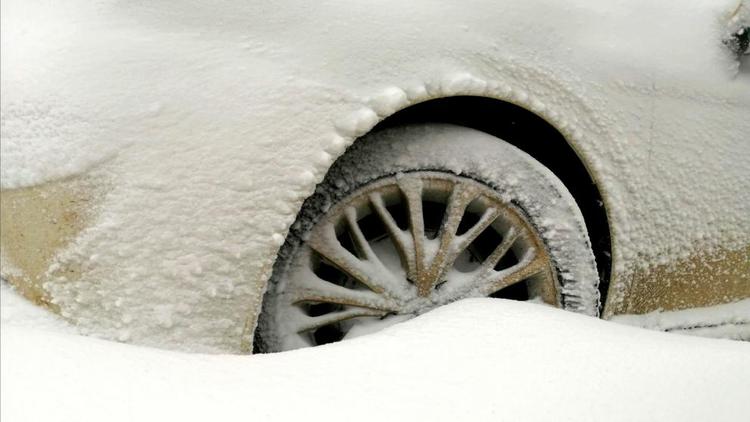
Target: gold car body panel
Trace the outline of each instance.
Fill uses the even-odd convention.
[[[734,250],[721,249],[717,251],[694,256],[686,259],[655,266],[647,270],[638,270],[624,276],[615,275],[615,280],[610,287],[604,314],[605,318],[622,314],[642,314],[658,311],[674,311],[699,307],[708,307],[750,298],[750,246]]]
[[[2,250],[2,276],[26,297],[36,303],[52,306],[51,298],[44,287],[45,280],[52,274],[65,273],[69,280],[78,279],[80,269],[68,264],[64,269],[57,264],[56,257],[86,228],[94,214],[95,206],[101,197],[91,180],[84,178],[69,178],[26,188],[10,189],[0,191],[0,246]]]

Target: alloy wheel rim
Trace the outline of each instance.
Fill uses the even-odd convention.
[[[491,187],[470,178],[437,171],[418,171],[383,178],[359,188],[334,205],[318,219],[290,262],[278,287],[279,294],[273,315],[283,350],[318,345],[357,335],[418,315],[436,307],[464,298],[477,297],[503,297],[503,291],[514,291],[519,300],[536,300],[555,305],[559,304],[559,290],[555,270],[542,240],[521,210]]]

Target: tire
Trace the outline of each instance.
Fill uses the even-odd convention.
[[[314,194],[305,202],[282,247],[269,282],[256,335],[256,351],[274,352],[321,344],[365,333],[461,298],[483,296],[542,301],[570,311],[597,316],[599,303],[597,267],[581,213],[569,192],[551,171],[517,148],[488,134],[460,126],[434,124],[393,128],[373,133],[357,141],[333,166]]]

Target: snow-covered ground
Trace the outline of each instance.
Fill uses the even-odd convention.
[[[22,300],[4,285],[2,292],[2,354],[1,417],[3,421],[20,421],[275,420],[481,420],[734,421],[746,421],[750,408],[750,344],[661,333],[611,323],[534,304],[488,299],[467,300],[451,304],[378,333],[327,346],[272,355],[249,356],[184,354],[93,339],[72,334],[71,328]]]

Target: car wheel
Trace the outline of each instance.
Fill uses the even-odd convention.
[[[545,167],[515,147],[493,136],[468,128],[448,125],[422,125],[386,129],[361,138],[335,163],[314,194],[306,201],[281,249],[264,300],[256,336],[256,351],[272,352],[324,344],[368,333],[456,300],[473,297],[491,297],[535,301],[591,315],[598,314],[597,269],[581,213],[564,185]]]

